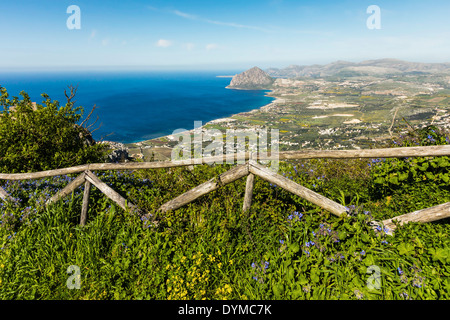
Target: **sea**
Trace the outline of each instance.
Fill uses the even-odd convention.
[[[259,108],[272,102],[274,98],[266,96],[267,90],[237,90],[224,88],[231,82],[231,77],[219,77],[233,75],[245,70],[218,71],[74,71],[6,72],[0,73],[0,86],[5,87],[10,96],[19,96],[20,91],[25,91],[33,101],[42,104],[42,93],[48,94],[51,100],[58,100],[62,106],[67,102],[63,91],[70,85],[76,86],[75,106],[83,106],[85,117],[95,104],[96,108],[91,118],[90,125],[98,117],[97,123],[92,127],[94,139],[130,143],[138,142],[172,134],[174,130],[183,129],[190,130],[194,128],[194,121],[206,122]]]

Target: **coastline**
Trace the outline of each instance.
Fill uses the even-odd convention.
[[[258,108],[253,109],[248,111],[236,113],[237,114],[231,114],[230,116],[226,117],[219,118],[211,120],[204,124],[201,127],[194,129],[184,131],[187,132],[193,133],[194,131],[195,130],[204,128],[204,127],[209,124],[213,124],[228,121],[233,117],[241,114],[250,113],[257,111],[259,111],[264,108],[271,106],[272,104],[284,101],[285,100],[271,95],[274,91],[275,90],[271,90],[265,94],[265,96],[274,98],[275,99],[271,102]],[[152,139],[131,143],[124,143],[124,145],[137,144],[147,142],[151,142],[151,141],[163,139],[168,137],[172,135],[171,134],[163,136]],[[247,90],[245,89],[234,89],[233,87],[233,90]]]
[[[167,160],[169,152],[171,153],[172,148],[168,146],[169,143],[175,141],[170,134],[155,138],[132,143],[123,143],[123,146],[130,151],[129,152],[132,158],[137,158],[145,160],[149,157],[155,157],[155,160]],[[234,117],[242,114],[246,114],[255,112],[273,107],[273,105],[285,101],[279,97],[274,95],[275,89],[263,90],[267,91],[264,96],[273,98],[274,100],[269,103],[257,108],[248,111],[236,113],[229,116],[211,120],[205,123],[200,127],[184,131],[186,133],[194,134],[194,130],[202,130],[206,127],[204,126],[226,122],[238,121]],[[246,89],[231,88],[234,90],[244,90]],[[156,157],[157,154],[160,157]]]

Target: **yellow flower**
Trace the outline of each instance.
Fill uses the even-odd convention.
[[[387,205],[391,202],[392,198],[391,196],[387,196],[386,198],[387,200],[386,205]]]
[[[224,288],[228,293],[231,293],[232,291],[231,285],[230,287],[227,283]]]
[[[233,265],[231,264],[233,264],[233,260],[231,260],[233,259],[229,260],[229,264]]]
[[[221,268],[222,264],[220,261],[217,266],[218,266],[219,270]]]

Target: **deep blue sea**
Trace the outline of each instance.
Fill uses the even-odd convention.
[[[45,72],[28,72],[0,73],[0,86],[5,87],[11,96],[19,96],[19,92],[23,90],[29,94],[33,102],[42,103],[41,93],[47,93],[52,100],[57,100],[63,105],[66,101],[64,90],[69,85],[79,86],[75,98],[76,104],[85,107],[85,117],[95,103],[97,107],[92,118],[100,117],[95,127],[102,126],[94,132],[94,138],[126,143],[142,141],[170,134],[177,129],[193,129],[195,121],[200,121],[204,124],[209,121],[258,108],[270,103],[274,99],[264,95],[268,91],[256,90],[252,91],[224,89],[232,79],[216,77],[220,75],[231,75],[244,71],[240,70],[232,72],[228,71],[176,72],[172,71],[137,71]]]

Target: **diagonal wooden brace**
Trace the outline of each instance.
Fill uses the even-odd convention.
[[[248,164],[244,164],[235,167],[232,169],[220,175],[219,177],[213,178],[206,182],[169,201],[162,205],[159,209],[160,211],[165,212],[177,209],[187,204],[208,193],[218,189],[220,187],[233,182],[249,174]]]
[[[397,220],[401,225],[410,222],[421,222],[425,223],[439,220],[450,217],[450,202],[428,208],[416,211],[389,219],[383,220],[382,223],[384,226],[388,228],[388,234],[392,235],[396,227],[393,220]]]
[[[123,210],[131,210],[131,212],[135,212],[139,214],[143,214],[139,208],[129,201],[128,201],[105,183],[103,182],[94,174],[90,170],[85,171],[86,176],[86,180],[92,184],[100,190],[104,194],[110,199],[120,206]]]
[[[249,161],[249,171],[254,174],[267,181],[277,185],[290,192],[306,200],[311,202],[328,211],[338,216],[347,211],[345,207],[340,204],[333,201],[317,193],[294,182],[262,166],[258,164],[254,161]]]
[[[14,199],[1,187],[0,188],[0,198],[4,199],[6,201],[14,203]]]
[[[70,194],[77,188],[82,185],[85,181],[85,174],[84,172],[81,174],[71,182],[65,187],[58,192],[46,202],[46,206],[56,202],[60,199],[65,197]]]

